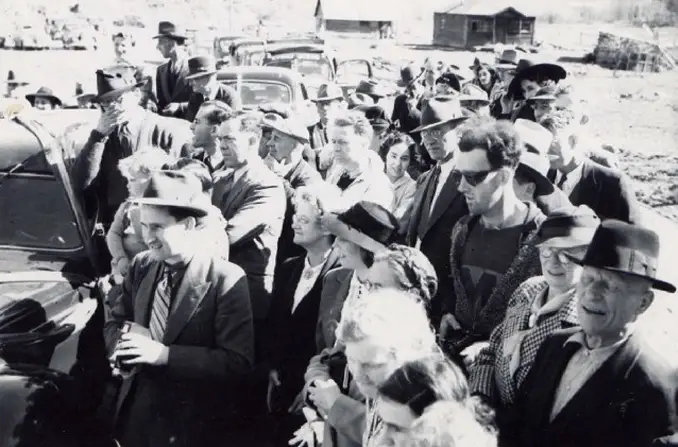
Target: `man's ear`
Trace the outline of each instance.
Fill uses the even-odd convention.
[[[653,302],[654,300],[655,294],[653,290],[647,290],[644,294],[641,300],[638,311],[638,315],[639,315],[645,312],[650,306]]]

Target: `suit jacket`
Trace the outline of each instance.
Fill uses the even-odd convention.
[[[188,101],[180,104],[179,109],[178,116],[190,122],[193,121],[200,107],[206,100],[204,95],[196,92],[192,92]],[[233,88],[223,84],[219,84],[215,99],[216,100],[224,102],[234,110],[238,110],[242,108],[241,98]]]
[[[641,223],[641,210],[629,178],[621,172],[598,164],[589,159],[583,160],[582,176],[580,182],[576,185],[569,198],[573,205],[587,205],[595,211],[601,219],[616,219],[631,223]],[[555,171],[549,171],[549,178],[555,178]]]
[[[550,417],[560,379],[569,361],[581,345],[565,341],[580,329],[574,328],[553,333],[541,346],[531,370],[519,391],[515,404],[500,428],[500,433],[503,439],[502,445],[526,447],[576,447],[625,446],[678,445],[678,418],[677,409],[678,387],[678,370],[642,340],[642,334],[635,333],[601,366],[557,415],[551,422]]]
[[[184,103],[189,101],[192,91],[189,82],[185,79],[189,72],[188,65],[188,58],[181,58],[173,65],[170,59],[156,68],[156,83],[157,103],[158,109],[161,113],[170,103]],[[176,117],[182,117],[178,112]]]
[[[76,190],[84,193],[86,198],[99,202],[99,219],[106,225],[110,225],[119,206],[128,198],[127,183],[118,168],[118,164],[121,159],[131,155],[141,148],[152,146],[161,148],[176,158],[189,155],[191,151],[192,132],[189,124],[184,121],[168,117],[162,117],[144,110],[140,115],[139,122],[129,126],[129,143],[123,143],[116,128],[110,136],[105,136],[94,129],[77,157],[73,167],[73,176]],[[87,206],[90,211],[95,206]]]
[[[336,341],[335,330],[340,319],[344,301],[348,297],[353,270],[345,269],[339,269],[333,271],[326,275],[322,290],[316,333],[316,352],[321,353],[323,349],[333,347]]]
[[[323,147],[327,145],[329,141],[327,133],[327,127],[318,122],[314,125],[308,128],[310,140],[309,139],[310,146],[314,149],[318,149]]]
[[[171,307],[163,342],[169,349],[168,365],[138,367],[135,374],[123,382],[118,400],[117,421],[120,441],[128,446],[147,445],[167,445],[170,438],[176,438],[172,445],[191,446],[232,430],[237,423],[237,385],[243,376],[252,369],[254,329],[247,282],[242,268],[218,258],[196,253],[189,263],[177,288]],[[124,321],[131,321],[148,328],[156,284],[162,268],[161,263],[154,260],[147,251],[136,257],[124,282],[121,295],[112,310],[112,318],[106,324],[104,332],[109,350],[113,350],[119,335],[118,330]]]
[[[304,249],[293,243],[294,233],[291,227],[294,211],[293,200],[296,188],[309,185],[315,182],[322,181],[320,174],[305,161],[301,158],[294,167],[287,173],[283,176],[282,180],[287,200],[287,205],[280,238],[279,237],[276,265],[281,265],[283,261],[289,258],[305,254]]]
[[[268,169],[260,158],[255,158],[244,167],[245,172],[232,184],[232,170],[224,171],[216,174],[213,195],[213,204],[219,208],[227,222],[226,230],[230,241],[230,260],[244,269],[247,275],[255,320],[264,320],[268,311],[273,284],[273,279],[278,242],[281,232],[286,209],[286,199],[283,185],[279,177]]]
[[[431,170],[420,176],[417,181],[417,187],[411,209],[406,213],[401,221],[401,229],[406,237],[406,244],[414,247],[417,243],[417,239],[421,241],[420,250],[425,254],[436,270],[439,282],[438,291],[431,303],[431,320],[437,330],[442,311],[442,300],[454,296],[453,284],[451,280],[450,261],[451,237],[453,227],[461,217],[468,214],[468,210],[464,196],[457,189],[457,184],[451,174],[447,179],[423,228],[419,230],[421,219],[427,219],[430,210],[423,210],[427,190],[430,186]],[[455,303],[449,303],[452,309]]]

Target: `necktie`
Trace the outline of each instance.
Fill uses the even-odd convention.
[[[423,230],[425,229],[434,204],[433,200],[438,184],[439,178],[441,173],[441,169],[439,165],[436,165],[431,172],[431,176],[421,210],[421,214],[419,224],[419,234],[422,234]]]
[[[165,266],[162,271],[160,279],[156,285],[149,327],[152,338],[157,341],[161,342],[164,336],[168,320],[171,302],[172,282],[171,272],[169,268]]]
[[[345,174],[342,174],[337,183],[337,186],[343,191],[347,189],[353,182],[355,179],[351,178],[348,174],[344,173]]]
[[[122,152],[125,156],[129,156],[133,154],[133,149],[131,144],[131,140],[130,131],[127,123],[126,123],[119,126],[118,133],[118,138],[121,146]]]
[[[567,180],[567,175],[565,174],[561,174],[561,177],[557,184],[558,189],[562,189],[564,185]]]

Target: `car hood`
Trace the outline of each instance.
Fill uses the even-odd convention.
[[[78,271],[71,268],[74,262],[79,262],[71,256],[62,256],[56,253],[51,253],[47,252],[41,253],[30,251],[0,248],[0,273],[7,273],[21,271],[49,271],[53,272],[70,271]]]

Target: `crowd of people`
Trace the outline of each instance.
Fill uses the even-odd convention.
[[[518,50],[506,50],[497,64],[474,63],[470,80],[458,67],[430,62],[404,66],[392,112],[383,109],[377,83],[365,80],[348,99],[337,84],[323,84],[314,100],[320,121],[308,129],[295,111],[275,103],[244,111],[234,90],[217,82],[215,60],[206,56],[189,57],[182,49],[185,38],[172,23],[160,22],[157,48],[169,61],[157,68],[153,110],[143,106],[142,82],[133,71],[97,70],[97,93],[91,100],[103,111],[72,168],[73,183],[99,214],[112,260],[105,336],[121,386],[113,407],[115,434],[122,447],[219,445],[240,446],[387,446],[456,447],[621,446],[678,445],[678,371],[647,338],[637,321],[653,302],[655,289],[673,294],[677,288],[658,278],[659,236],[643,226],[632,185],[607,152],[587,144],[585,106],[561,65],[534,61]]]

